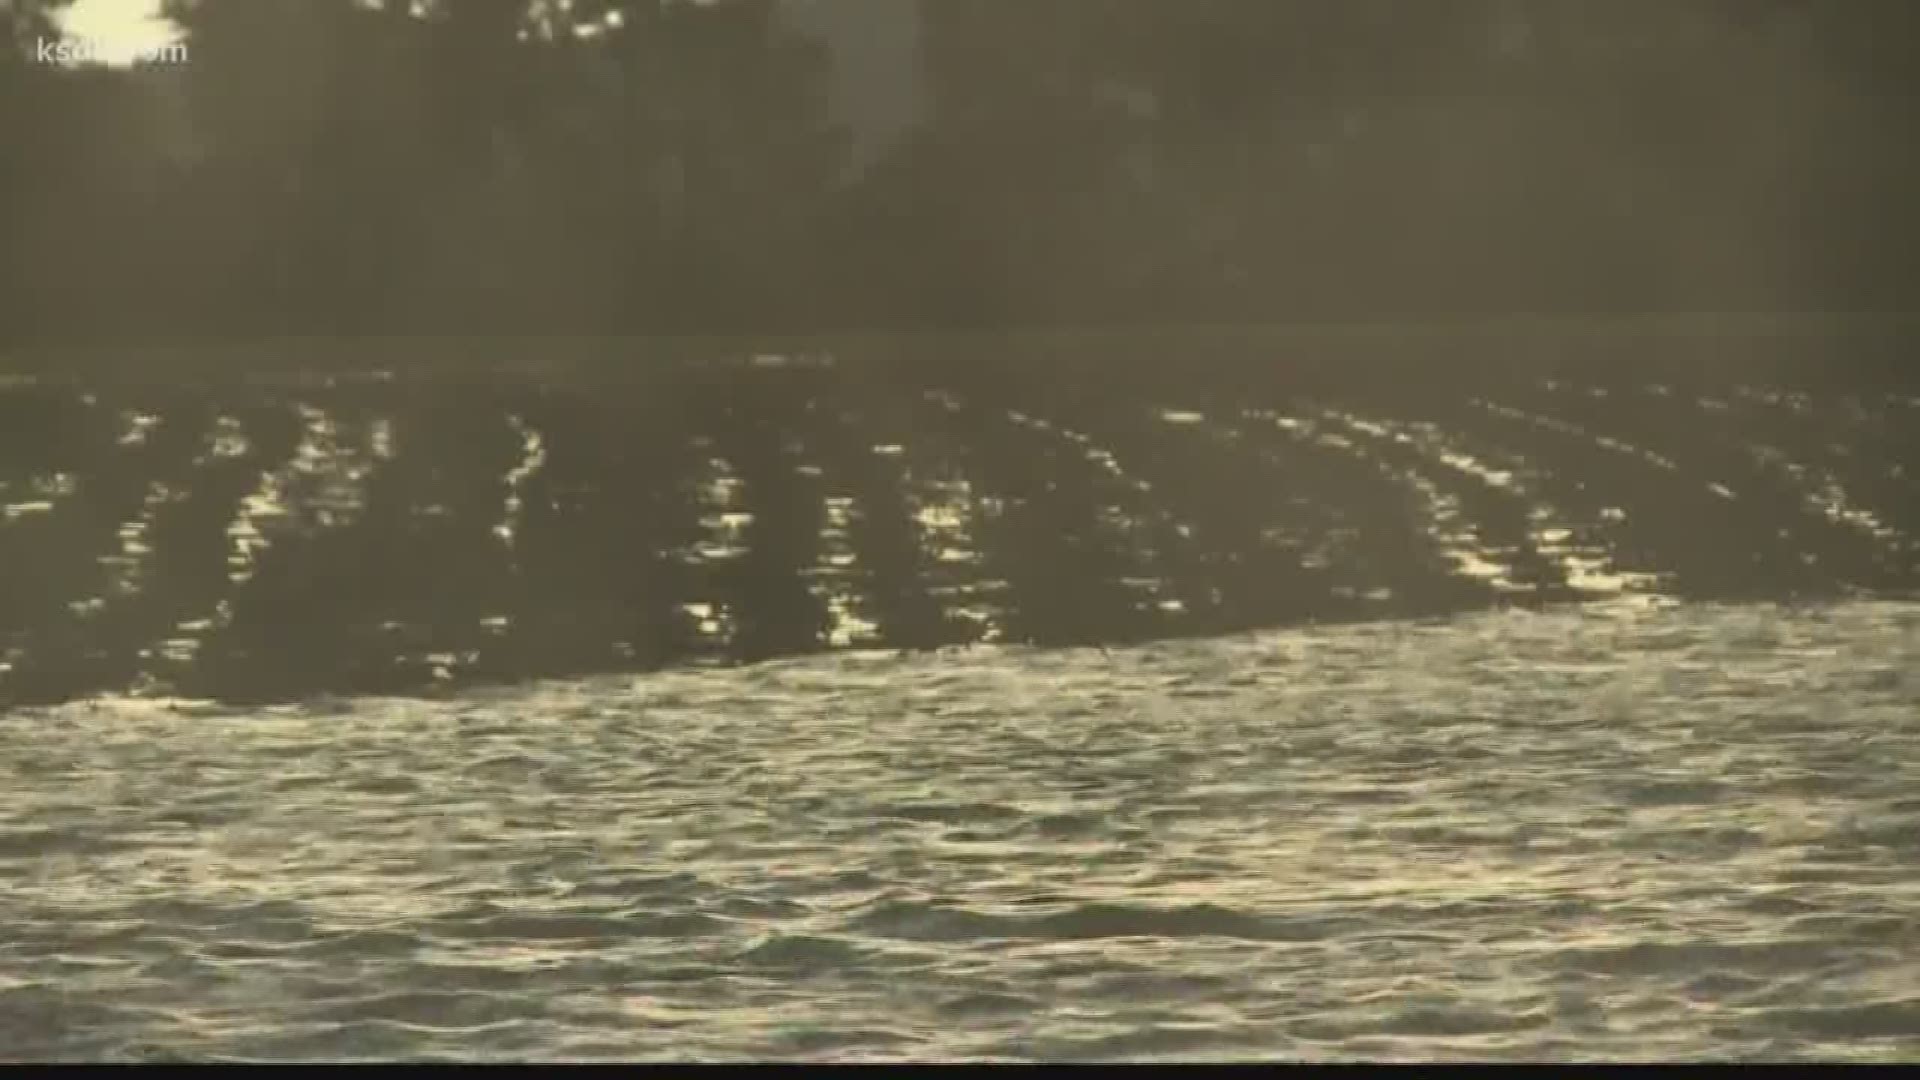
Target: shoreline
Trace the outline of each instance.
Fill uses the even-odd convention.
[[[1434,362],[1511,363],[1511,358],[1463,354],[1491,346],[1552,346],[1555,357],[1576,359],[1588,349],[1639,343],[1757,343],[1771,348],[1841,344],[1909,346],[1920,342],[1920,314],[1848,315],[1816,314],[1766,315],[1700,313],[1687,315],[1574,318],[1525,318],[1228,325],[1217,324],[952,330],[882,330],[784,334],[618,335],[609,334],[393,335],[362,337],[300,335],[144,345],[102,343],[0,347],[0,373],[112,375],[143,367],[168,378],[213,374],[402,372],[425,373],[438,369],[551,372],[621,365],[628,371],[656,370],[686,363],[792,361],[831,357],[837,363],[953,361],[981,349],[1007,360],[1082,362],[1104,354],[1119,362],[1152,363],[1160,350],[1180,349],[1183,361],[1265,361],[1264,352],[1314,366],[1358,360],[1405,360],[1416,349]]]

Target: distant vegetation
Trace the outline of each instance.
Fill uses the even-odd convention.
[[[849,138],[826,108],[827,50],[791,31],[772,0],[423,0],[172,0],[192,61],[131,71],[46,68],[31,58],[62,0],[0,0],[0,343],[434,333],[778,333],[802,331],[1724,310],[1914,310],[1920,282],[1912,193],[1920,190],[1920,80],[1906,53],[1920,37],[1920,3],[1888,0],[930,0],[923,16],[928,103],[922,122],[864,171],[848,173]]]

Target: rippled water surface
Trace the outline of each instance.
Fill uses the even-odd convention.
[[[336,699],[248,712],[176,702],[96,700],[5,714],[0,787],[0,1050],[11,1059],[174,1055],[243,1058],[1379,1058],[1920,1057],[1920,606],[1859,603],[1801,608],[1702,605],[1516,612],[1180,641],[1101,653],[994,648],[906,659],[866,653],[480,691],[439,700]]]

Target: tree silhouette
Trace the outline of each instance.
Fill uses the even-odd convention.
[[[859,172],[849,172],[850,137],[827,107],[830,51],[798,30],[781,0],[168,0],[191,54],[181,67],[62,69],[32,62],[32,41],[54,30],[59,1],[0,4],[0,306],[7,340],[211,338],[298,334],[762,332],[903,325],[956,326],[1420,317],[1446,314],[1910,306],[1920,279],[1906,195],[1920,178],[1911,108],[1920,87],[1896,48],[1917,28],[1906,0],[1463,0],[1411,6],[1385,0],[934,0],[919,7],[926,103],[918,124]]]

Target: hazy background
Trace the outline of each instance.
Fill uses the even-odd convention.
[[[1910,310],[1920,286],[1910,195],[1920,184],[1909,43],[1920,38],[1920,9],[1904,0],[1446,0],[1019,0],[459,0],[167,0],[165,24],[146,0],[5,0],[0,23],[0,336],[10,343],[426,333],[748,331],[1421,318],[1513,314]],[[33,63],[33,41],[58,27],[111,53],[178,33],[190,49],[185,63],[69,70]]]
[[[188,53],[169,64],[56,68],[33,54],[58,25],[112,57],[157,40],[146,4],[0,1],[0,728],[1,1060],[461,1060],[1920,1059],[1920,799],[1920,321],[1848,315],[1917,309],[1915,0],[421,0],[180,0],[165,5]]]

